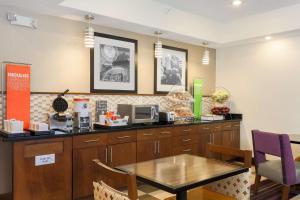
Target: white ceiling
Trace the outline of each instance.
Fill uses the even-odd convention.
[[[261,14],[266,12],[300,3],[300,0],[244,0],[244,2],[239,8],[235,7],[231,5],[232,0],[152,0],[158,2],[163,3],[171,7],[189,12],[205,17],[222,22],[226,22],[257,14]]]
[[[283,36],[285,37],[291,34],[300,33],[300,25],[296,19],[300,19],[300,0],[244,0],[245,2],[241,7],[237,8],[231,5],[231,0],[0,0],[0,6],[5,5],[9,6],[8,11],[31,11],[45,15],[50,15],[80,21],[84,21],[83,15],[91,13],[95,16],[94,24],[103,25],[148,35],[153,35],[154,31],[161,30],[163,33],[162,37],[168,39],[199,45],[204,41],[208,41],[211,47],[217,47],[227,45],[240,44],[251,41],[263,40],[265,35],[272,35],[276,37]]]

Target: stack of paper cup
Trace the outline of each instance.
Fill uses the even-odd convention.
[[[21,133],[25,132],[23,130],[24,122],[22,121],[17,120],[13,119],[9,119],[11,120],[4,120],[4,129],[6,132],[13,133]]]

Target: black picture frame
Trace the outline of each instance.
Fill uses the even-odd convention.
[[[164,49],[167,49],[177,51],[184,52],[185,54],[186,63],[185,76],[185,87],[184,87],[187,92],[188,88],[188,50],[186,49],[175,47],[164,45],[162,45],[163,50]],[[154,57],[154,93],[157,94],[167,94],[171,91],[164,91],[158,90],[157,78],[158,66],[158,59]],[[155,43],[154,45],[154,50],[155,48]]]
[[[95,59],[94,55],[95,53],[95,49],[93,48],[90,49],[90,92],[93,93],[112,93],[116,94],[117,93],[124,94],[128,93],[129,94],[137,94],[138,76],[137,72],[138,62],[138,41],[134,39],[128,38],[112,35],[101,33],[95,32],[94,34],[95,38],[98,37],[106,38],[114,40],[129,42],[134,44],[134,89],[132,90],[123,90],[113,89],[115,90],[109,89],[95,89],[95,84],[94,86],[95,80],[94,82],[95,64]]]

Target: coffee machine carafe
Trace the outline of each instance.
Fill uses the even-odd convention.
[[[92,127],[92,114],[89,107],[89,99],[74,99],[74,126],[75,128],[84,129],[88,129]]]

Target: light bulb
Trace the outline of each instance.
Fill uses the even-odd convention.
[[[265,40],[271,40],[272,38],[272,36],[267,36],[266,35]]]
[[[238,7],[243,3],[242,0],[234,0],[233,2],[232,0],[232,5]]]
[[[155,53],[155,58],[161,58],[162,56],[162,43],[159,39],[155,44],[155,48],[154,55]]]
[[[205,65],[209,65],[210,59],[209,55],[209,51],[210,50],[206,49],[203,54],[202,60],[202,64]]]
[[[84,34],[84,43],[85,47],[90,48],[94,48],[94,30],[91,26],[91,20],[93,20],[94,19],[92,15],[88,15],[84,17],[88,20],[88,27],[85,29]]]

